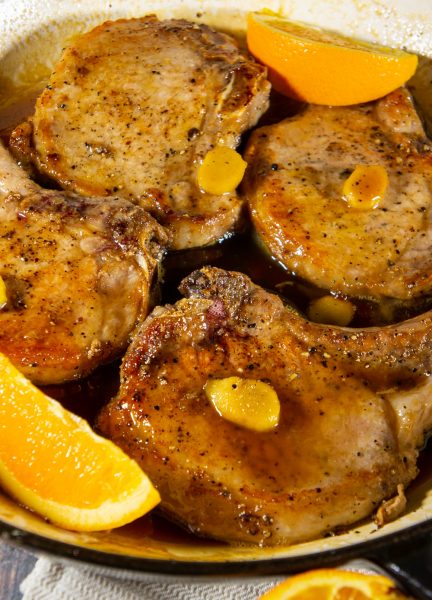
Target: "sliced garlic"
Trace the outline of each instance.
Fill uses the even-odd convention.
[[[259,380],[247,379],[234,376],[222,379],[209,379],[204,388],[206,394],[220,416],[236,424],[246,428],[261,432],[272,430],[278,425],[280,413],[280,402],[275,391],[270,385]]]
[[[350,207],[363,210],[370,210],[378,207],[384,196],[389,184],[389,180],[386,170],[381,165],[361,165],[356,167],[352,174],[345,180],[342,191],[343,199],[348,203]]]
[[[1,309],[5,306],[7,302],[7,298],[6,285],[2,277],[0,275],[0,309]]]
[[[355,307],[350,301],[335,297],[330,295],[326,295],[310,302],[308,310],[308,315],[309,319],[315,322],[343,326],[347,326],[351,321],[355,312]]]
[[[238,152],[228,147],[222,146],[217,146],[208,152],[198,170],[198,184],[201,189],[209,194],[220,195],[229,192],[233,192],[242,180],[247,164]]]

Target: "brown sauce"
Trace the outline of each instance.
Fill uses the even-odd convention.
[[[294,305],[304,313],[310,300],[325,294],[325,290],[321,290],[289,273],[262,248],[250,228],[242,233],[211,247],[175,252],[167,255],[164,262],[164,277],[161,283],[161,304],[176,302],[180,295],[177,289],[181,279],[192,271],[205,265],[211,265],[230,270],[236,270],[246,273],[256,283],[281,295],[286,302]],[[45,392],[62,403],[64,407],[88,420],[92,426],[100,408],[115,396],[119,383],[119,372],[120,360],[112,364],[100,367],[89,378],[61,385],[44,387]],[[359,327],[378,325],[404,320],[429,308],[431,301],[427,300],[423,305],[409,308],[396,304],[385,306],[364,299],[350,299],[356,306],[355,317],[350,326]],[[118,530],[119,534],[139,540],[141,536],[168,542],[200,543],[197,538],[159,516],[152,514]],[[32,93],[25,98],[21,98],[6,107],[0,107],[0,137],[6,145],[12,129],[33,112],[36,93]],[[273,94],[270,109],[262,118],[259,125],[270,124],[292,115],[301,109],[300,105],[277,94]],[[432,479],[432,442],[428,443],[419,460],[420,474],[413,486]]]

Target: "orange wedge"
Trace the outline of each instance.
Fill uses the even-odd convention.
[[[30,383],[10,362],[4,355],[0,354],[0,485],[21,503],[56,524],[68,529],[80,531],[94,531],[113,528],[131,521],[151,510],[160,500],[158,493],[138,465],[111,442],[95,434],[84,420],[67,411],[57,402],[44,394]]]
[[[288,21],[279,15],[264,13],[249,13],[247,28],[247,39],[249,50],[257,59],[268,67],[270,80],[276,90],[305,102],[328,105],[350,105],[369,101],[382,97],[405,83],[415,72],[418,61],[417,56],[398,49],[394,49],[359,41],[331,32]]]
[[[380,575],[372,575],[334,569],[322,569],[306,572],[292,577],[278,585],[262,596],[260,600],[400,600],[408,598],[402,592],[398,590],[390,579]]]

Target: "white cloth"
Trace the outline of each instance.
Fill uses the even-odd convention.
[[[21,585],[24,600],[223,600],[257,600],[260,596],[287,576],[277,576],[257,578],[230,579],[222,577],[211,580],[173,576],[148,574],[140,575],[140,581],[133,581],[100,574],[90,567],[73,566],[52,561],[46,558],[40,558],[32,571]],[[380,572],[379,568],[367,561],[358,561],[349,562],[342,568],[364,572]]]
[[[210,581],[178,577],[179,576],[143,575],[140,581],[133,581],[99,574],[88,567],[76,567],[54,562],[45,558],[39,558],[33,570],[21,584],[22,600],[165,600],[256,600],[262,594],[286,577],[268,577],[230,581],[222,576],[219,582],[215,577]]]

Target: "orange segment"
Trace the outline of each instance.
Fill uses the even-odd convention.
[[[380,575],[372,575],[334,569],[321,569],[303,573],[292,577],[278,585],[262,596],[260,600],[401,600],[407,598],[395,585],[390,579]]]
[[[250,13],[248,17],[247,40],[250,52],[269,68],[269,78],[275,89],[285,94],[309,103],[329,105],[349,105],[370,101],[386,95],[406,82],[415,72],[418,61],[417,56],[400,50],[353,40],[335,33],[288,21],[281,16],[265,13]]]
[[[160,500],[159,495],[139,466],[111,442],[95,434],[84,420],[65,410],[59,403],[45,395],[28,381],[10,362],[4,355],[0,355],[0,485],[21,503],[55,523],[69,529],[84,531],[93,531],[113,528],[129,522],[151,510]]]

